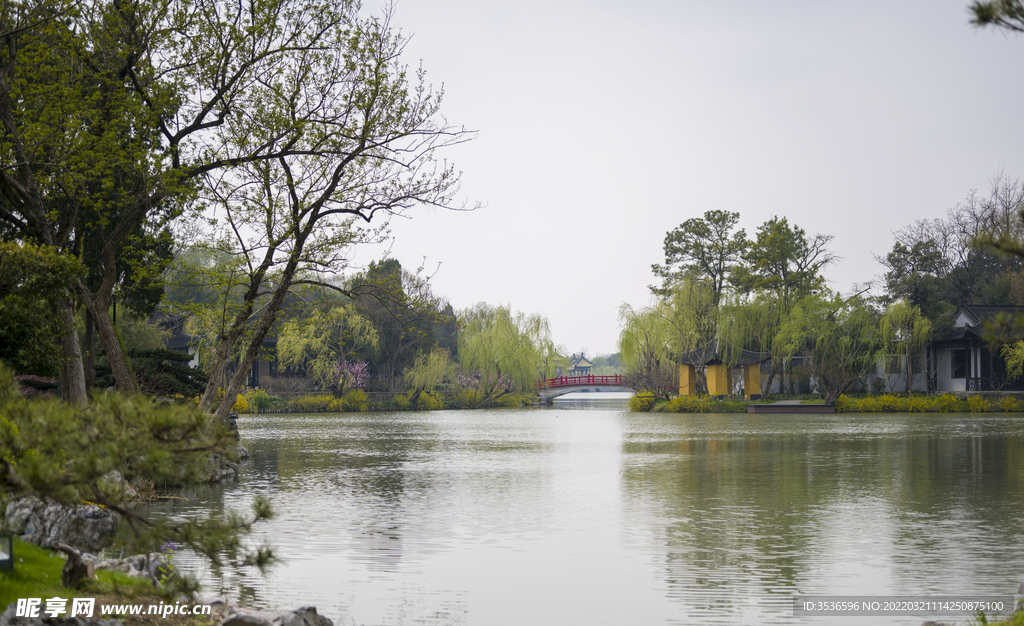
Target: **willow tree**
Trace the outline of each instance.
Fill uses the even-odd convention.
[[[889,355],[896,356],[903,369],[905,380],[905,392],[910,393],[912,389],[915,359],[923,359],[922,353],[931,341],[932,335],[932,324],[921,312],[920,307],[912,305],[904,301],[898,301],[888,306],[881,318],[881,338],[885,353],[886,372],[889,373],[890,364]]]
[[[766,395],[771,391],[775,378],[782,373],[782,350],[779,344],[779,333],[786,319],[781,301],[765,294],[757,294],[752,297],[733,294],[723,304],[718,328],[726,361],[739,357],[739,350],[746,349],[771,357],[773,366],[761,382],[761,394]]]
[[[777,343],[782,356],[788,358],[798,355],[806,359],[816,386],[824,394],[826,403],[831,403],[874,368],[876,354],[882,340],[877,314],[858,297],[844,298],[830,294],[805,296],[795,304],[778,334]]]
[[[553,377],[559,350],[551,340],[548,320],[541,315],[513,312],[509,306],[493,306],[481,303],[459,313],[460,331],[458,341],[458,359],[464,382],[471,382],[477,386],[479,405],[509,393],[535,389],[537,379]]]
[[[378,334],[368,319],[359,313],[353,304],[335,306],[325,313],[315,309],[308,317],[291,319],[284,324],[277,341],[277,359],[283,367],[302,367],[323,388],[338,393],[344,392],[348,381],[349,361],[378,347]]]
[[[667,397],[676,379],[675,365],[671,352],[671,345],[677,335],[672,323],[675,312],[671,305],[662,300],[652,305],[635,310],[625,303],[620,306],[618,315],[620,327],[619,348],[621,362],[626,372],[625,377],[626,383],[636,391],[650,392]]]
[[[428,353],[422,353],[416,357],[412,366],[405,371],[404,379],[411,393],[409,400],[415,403],[421,394],[448,380],[454,379],[457,375],[457,364],[452,361],[449,351],[443,348],[436,348]]]

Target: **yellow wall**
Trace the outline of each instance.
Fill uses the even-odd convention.
[[[758,396],[761,394],[760,364],[748,365],[744,367],[744,392],[747,400],[751,399],[751,395]]]
[[[727,395],[731,395],[729,368],[724,365],[707,365],[707,375],[708,391],[710,396]]]
[[[679,395],[692,396],[696,394],[696,377],[694,365],[679,364]]]

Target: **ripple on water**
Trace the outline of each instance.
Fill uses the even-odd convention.
[[[619,410],[574,411],[558,408],[393,414],[263,415],[240,419],[240,430],[253,456],[240,480],[168,514],[188,516],[210,507],[245,508],[257,494],[269,495],[279,515],[258,527],[256,541],[268,539],[285,561],[267,579],[248,571],[206,579],[266,606],[313,605],[340,624],[523,624],[540,623],[633,624],[791,624],[793,595],[900,595],[961,592],[1013,594],[1024,563],[1016,547],[1024,533],[1020,515],[1024,469],[1024,423],[1019,416],[871,415],[778,416],[633,414]],[[920,624],[922,618],[872,618],[843,624]],[[201,568],[182,555],[183,566]]]

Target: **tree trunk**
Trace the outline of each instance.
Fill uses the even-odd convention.
[[[82,581],[93,578],[94,574],[94,562],[83,559],[81,551],[73,547],[63,543],[56,543],[53,547],[67,555],[67,560],[62,569],[61,580],[62,587],[67,588],[77,588]]]
[[[225,420],[233,405],[236,397],[243,387],[253,364],[258,358],[263,342],[276,318],[277,313],[290,286],[292,276],[288,275],[287,279],[282,278],[272,297],[271,302],[266,306],[237,370],[232,377],[220,405],[216,408],[215,416],[220,420]]]
[[[73,306],[70,293],[67,293],[65,298],[61,299],[58,311],[58,315],[62,326],[61,341],[62,350],[61,383],[63,400],[70,404],[86,405],[88,401],[81,351],[75,323]]]
[[[84,368],[85,385],[87,390],[95,387],[95,340],[93,331],[95,324],[91,312],[86,307],[85,318],[85,335],[86,350]]]
[[[212,412],[216,398],[220,389],[227,364],[230,358],[230,352],[234,342],[226,338],[222,338],[219,342],[212,362],[207,385],[199,404],[199,409],[205,412]]]
[[[774,357],[771,361],[771,367],[769,368],[769,372],[763,385],[762,392],[762,398],[767,398],[771,391],[772,386],[777,373],[777,366]]]
[[[138,387],[133,371],[124,356],[121,344],[108,313],[110,304],[109,291],[102,287],[94,294],[85,285],[80,283],[79,292],[87,308],[91,313],[104,348],[105,354],[115,380],[116,388],[123,393],[128,394],[138,393]]]
[[[304,233],[295,243],[289,259],[272,294],[271,299],[266,305],[237,370],[232,377],[223,398],[214,415],[220,420],[225,420],[233,405],[234,399],[243,387],[249,371],[259,355],[263,341],[268,334],[291,286],[303,247],[304,240],[309,233]],[[241,331],[245,328],[244,321],[239,328],[231,328],[234,334],[237,330],[236,339],[241,336]],[[247,308],[251,310],[253,302],[249,302]]]

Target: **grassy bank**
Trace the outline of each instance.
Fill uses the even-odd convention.
[[[273,396],[259,388],[238,396],[233,410],[241,414],[266,412],[283,413],[346,412],[462,409],[527,406],[534,403],[536,397],[531,394],[514,393],[505,395],[480,405],[480,399],[473,389],[437,390],[431,393],[421,393],[414,402],[408,394],[396,394],[385,400],[374,400],[361,389],[352,390],[339,397],[329,393],[313,393],[290,399]]]
[[[945,412],[949,413],[966,412],[1018,412],[1024,410],[1024,403],[1012,396],[993,398],[980,395],[967,395],[962,397],[949,393],[939,395],[906,394],[887,394],[856,396],[848,395],[840,396],[836,403],[836,413],[905,412]]]
[[[141,602],[146,598],[152,598],[156,604],[162,600],[153,584],[146,580],[111,571],[97,571],[94,579],[84,581],[81,589],[69,589],[61,586],[61,571],[66,560],[63,554],[52,552],[24,542],[16,537],[14,541],[15,566],[11,571],[0,571],[0,612],[19,598],[86,597],[126,598]]]
[[[890,413],[913,412],[964,413],[1000,412],[1024,412],[1024,402],[1013,396],[989,397],[974,394],[961,396],[949,393],[938,395],[912,394],[856,394],[840,396],[835,404],[837,413]],[[630,399],[630,410],[637,412],[709,413],[743,413],[749,403],[742,400],[729,398],[720,400],[705,396],[679,396],[666,400],[647,394],[637,394]],[[777,400],[799,400],[804,404],[819,404],[824,401],[818,396],[812,394],[803,396],[774,396],[757,403],[770,403]]]

